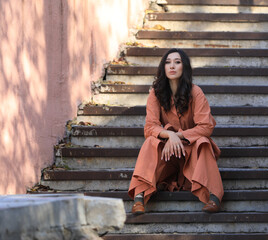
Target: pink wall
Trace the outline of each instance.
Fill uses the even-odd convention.
[[[116,56],[119,44],[126,41],[129,35],[129,29],[141,22],[144,10],[147,6],[149,0],[38,0],[34,1],[16,0],[0,0],[0,129],[0,194],[25,193],[27,187],[30,187],[40,180],[41,170],[53,162],[53,146],[63,135],[66,121],[76,116],[77,106],[81,101],[90,99],[90,81],[96,81],[101,75],[103,64]]]

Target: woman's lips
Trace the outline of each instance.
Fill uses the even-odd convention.
[[[172,75],[176,74],[176,71],[171,71],[168,73]]]

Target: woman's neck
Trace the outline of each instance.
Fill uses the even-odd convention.
[[[170,87],[172,92],[173,97],[174,97],[177,91],[178,86],[178,82],[173,80],[169,80]]]

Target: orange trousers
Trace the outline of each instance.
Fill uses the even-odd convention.
[[[161,153],[164,146],[164,143],[157,139],[158,143],[156,145],[156,138],[152,137],[148,137],[145,141],[142,147],[137,160],[136,165],[130,184],[128,195],[133,199],[139,193],[144,192],[144,203],[146,204],[153,193],[156,192],[158,187],[160,186],[166,190],[172,191],[185,190],[191,191],[196,196],[204,203],[208,203],[210,193],[216,195],[221,202],[224,193],[221,176],[217,164],[213,149],[209,141],[206,137],[201,137],[198,141],[191,145],[185,145],[186,154],[185,158],[180,159],[173,156],[171,158],[168,162],[161,160]]]

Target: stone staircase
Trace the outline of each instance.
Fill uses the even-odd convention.
[[[146,239],[167,240],[241,240],[268,240],[268,234],[268,25],[268,0],[167,0],[151,6],[159,11],[148,11],[144,29],[138,31],[135,36],[135,44],[130,44],[123,49],[120,57],[126,61],[119,65],[110,64],[102,82],[95,84],[93,103],[83,104],[78,109],[76,124],[68,124],[66,132],[68,141],[55,147],[55,168],[44,170],[41,183],[57,192],[82,192],[86,195],[124,199],[127,216],[125,227],[119,232],[109,233],[103,239],[130,240]],[[202,204],[190,192],[160,192],[154,195],[147,205],[146,214],[135,217],[130,214],[132,202],[126,193],[139,150],[144,140],[143,129],[145,118],[145,105],[151,83],[160,59],[164,52],[170,47],[178,47],[184,49],[191,59],[194,70],[194,83],[202,88],[208,99],[217,124],[212,137],[222,150],[222,155],[218,162],[225,190],[221,212],[216,214],[208,214],[201,212]],[[154,30],[154,25],[163,26],[162,30]]]

